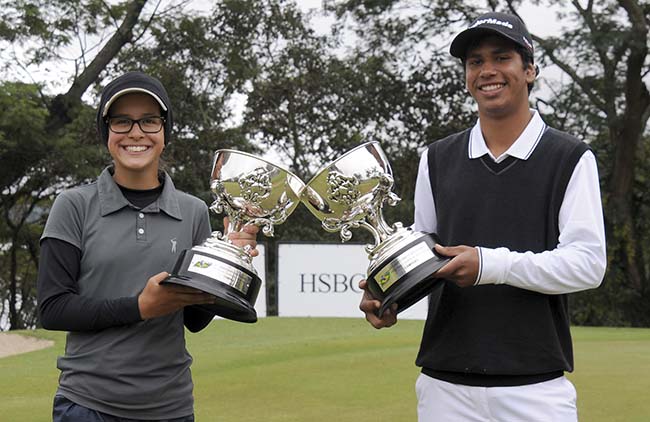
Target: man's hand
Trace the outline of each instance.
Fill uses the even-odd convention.
[[[358,287],[364,290],[364,292],[359,307],[365,314],[366,320],[374,327],[378,329],[386,327],[390,327],[397,323],[396,312],[397,308],[397,304],[394,304],[389,308],[385,310],[381,318],[378,317],[375,312],[377,312],[381,305],[380,301],[375,299],[367,288],[367,280],[361,280]]]
[[[259,230],[259,227],[252,225],[246,225],[239,231],[234,231],[226,234],[231,242],[235,245],[243,248],[247,246],[251,246],[248,252],[252,257],[258,256],[259,252],[256,248],[257,244],[256,240],[256,236]],[[229,221],[228,217],[224,217],[223,222],[226,231],[229,225]]]
[[[452,258],[449,262],[436,272],[435,276],[455,282],[458,286],[463,287],[473,286],[477,281],[479,266],[478,250],[473,247],[463,245],[459,246],[445,247],[438,244],[435,247],[436,252],[441,255]]]
[[[161,272],[151,277],[138,297],[138,304],[141,318],[145,320],[170,314],[188,305],[199,304],[209,304],[214,303],[215,297],[209,294],[193,288],[179,285],[171,284],[160,285],[160,283],[170,275],[166,272]]]

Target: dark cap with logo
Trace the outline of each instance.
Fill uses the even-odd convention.
[[[107,119],[109,115],[110,108],[118,98],[124,95],[136,93],[143,93],[149,95],[154,98],[161,108],[161,113],[165,118],[164,131],[165,143],[169,143],[173,122],[173,118],[170,101],[167,93],[164,87],[159,80],[151,76],[141,72],[134,71],[126,73],[113,80],[103,89],[96,117],[97,129],[101,140],[106,144],[108,140],[108,128]]]
[[[530,52],[532,58],[534,50],[531,37],[524,23],[517,16],[505,13],[491,12],[482,15],[475,19],[469,27],[457,35],[452,42],[450,48],[450,54],[455,57],[464,59],[466,54],[467,49],[473,41],[477,38],[493,35],[498,35],[506,38],[521,46]]]

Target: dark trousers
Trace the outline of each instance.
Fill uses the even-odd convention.
[[[101,412],[84,407],[73,402],[61,395],[55,395],[53,407],[53,422],[153,422],[151,421],[123,418],[106,414]],[[172,419],[165,419],[156,422],[194,422],[194,414],[190,416]]]

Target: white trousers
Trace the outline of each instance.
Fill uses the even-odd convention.
[[[529,385],[510,387],[477,387],[454,384],[435,379],[424,374],[420,374],[416,382],[416,391],[418,402],[418,422],[488,422],[577,422],[576,391],[572,383],[564,376],[552,380]]]

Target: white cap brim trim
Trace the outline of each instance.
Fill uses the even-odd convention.
[[[127,94],[134,93],[143,93],[147,94],[151,96],[158,102],[161,107],[163,111],[167,112],[167,108],[162,99],[151,91],[143,88],[133,87],[135,88],[127,88],[120,91],[113,95],[106,103],[102,112],[102,117],[106,117],[111,105],[120,97]]]

